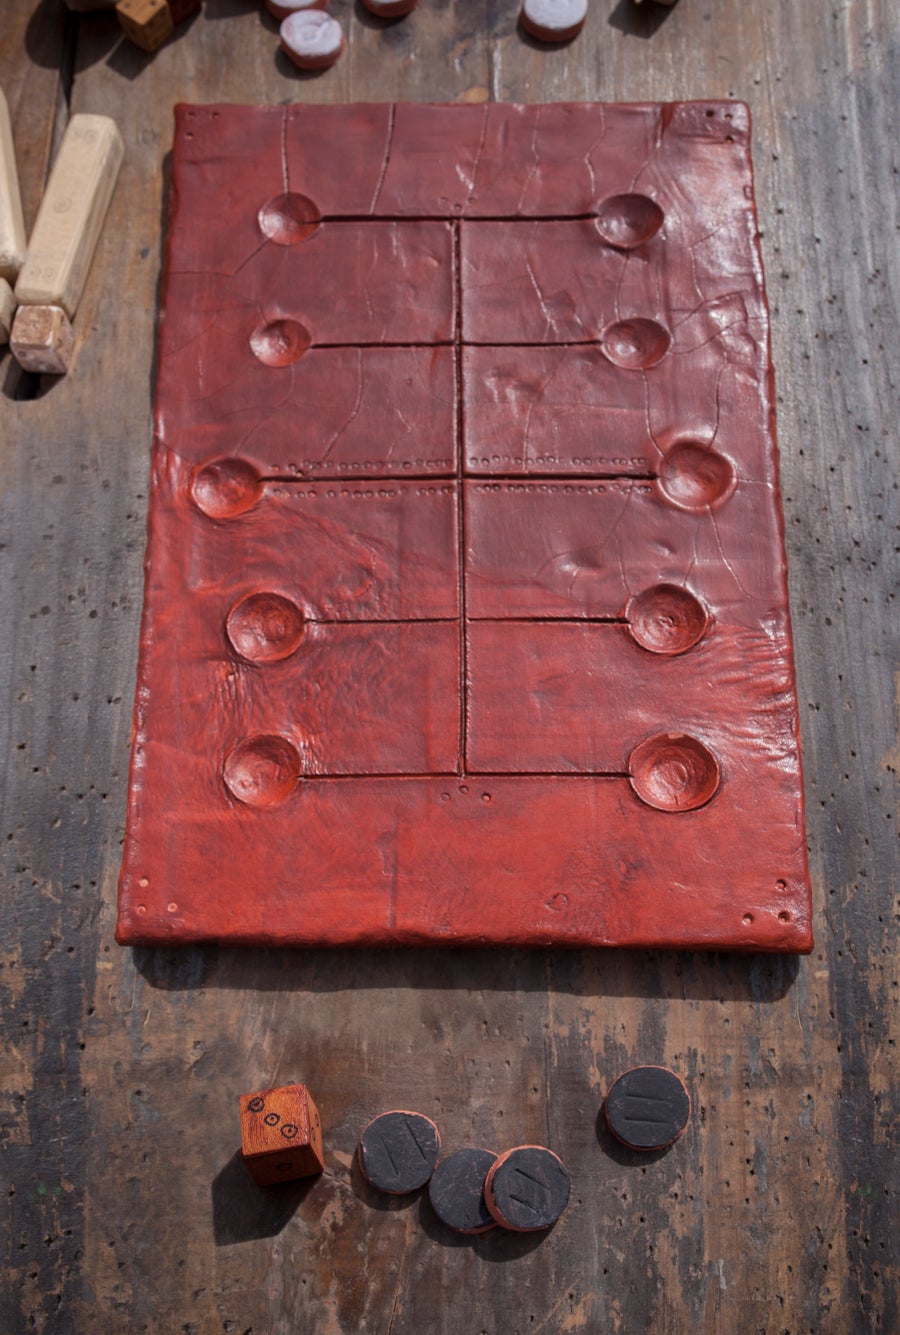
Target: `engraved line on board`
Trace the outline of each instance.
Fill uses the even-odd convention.
[[[454,364],[457,396],[456,413],[456,476],[457,544],[457,601],[459,609],[459,678],[458,697],[460,705],[457,767],[460,778],[466,774],[468,737],[468,644],[466,632],[466,596],[467,592],[465,499],[466,489],[463,485],[465,473],[465,382],[462,357],[463,303],[463,289],[461,262],[461,240],[460,223],[453,224],[453,273],[455,300],[454,329]]]

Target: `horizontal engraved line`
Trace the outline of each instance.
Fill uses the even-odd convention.
[[[506,624],[510,623],[523,624],[544,623],[620,625],[630,625],[628,618],[621,616],[582,616],[545,614],[541,616],[501,616],[497,615],[473,616],[466,616],[467,623],[494,624]]]
[[[458,615],[447,616],[391,617],[362,617],[328,618],[308,616],[304,619],[305,625],[332,626],[390,626],[455,625],[462,620],[468,625],[544,624],[599,625],[631,625],[630,621],[625,616],[583,616],[546,614],[531,616],[508,616],[494,615],[474,616],[466,615],[463,619]]]
[[[559,347],[577,347],[584,346],[601,348],[601,340],[597,337],[577,339],[548,339],[540,338],[520,340],[480,340],[472,338],[466,338],[462,340],[462,347],[498,349],[511,348],[540,348],[548,350]]]
[[[334,474],[311,471],[306,474],[263,474],[259,482],[291,486],[302,486],[319,482],[335,482],[347,485],[442,481],[454,483],[458,480],[455,470],[437,469],[432,472],[414,472],[400,471],[390,474],[349,473]],[[546,482],[559,483],[601,481],[652,482],[657,480],[658,474],[650,472],[631,472],[599,471],[590,473],[561,470],[557,472],[524,471],[520,473],[498,473],[486,471],[465,471],[464,480],[479,484],[507,482],[516,484]]]
[[[404,471],[386,475],[365,473],[355,474],[345,472],[338,474],[311,472],[307,474],[294,474],[263,475],[259,481],[264,484],[271,484],[303,486],[319,482],[339,483],[356,486],[360,484],[377,485],[381,484],[407,482],[411,483],[440,481],[456,483],[456,471],[436,470],[432,472],[418,473]]]
[[[355,626],[359,625],[372,626],[414,626],[426,624],[443,624],[456,625],[459,620],[459,616],[433,617],[424,616],[413,618],[339,618],[330,619],[311,617],[305,618],[305,624],[310,625],[335,626]]]
[[[581,779],[588,778],[618,780],[631,778],[627,772],[574,770],[558,771],[527,771],[521,770],[504,772],[479,770],[468,767],[463,775],[457,769],[418,773],[403,772],[367,773],[303,773],[298,781],[302,784],[325,782],[369,782],[402,780],[409,781],[420,781],[434,779],[465,780],[473,778],[482,779],[510,780],[522,778],[546,779],[550,778]]]
[[[525,481],[566,483],[572,481],[614,480],[635,481],[656,481],[658,476],[655,472],[628,473],[624,472],[543,472],[495,473],[486,471],[478,473],[466,473],[466,478],[480,482],[509,482],[518,484]]]
[[[305,355],[317,350],[329,350],[371,348],[419,349],[439,347],[484,348],[493,349],[516,348],[546,348],[590,346],[600,348],[602,343],[599,337],[592,338],[551,340],[539,338],[528,340],[481,340],[463,337],[458,343],[451,338],[439,338],[422,341],[398,340],[349,340],[334,342],[324,342],[314,341],[309,344]],[[452,310],[448,307],[447,314],[452,314]]]
[[[429,214],[407,214],[403,215],[362,213],[358,214],[323,214],[320,222],[351,223],[393,223],[430,222],[451,224],[455,222],[482,223],[508,223],[525,225],[537,222],[595,221],[598,216],[594,211],[567,214],[503,215],[467,215],[463,213]]]
[[[306,351],[367,348],[422,349],[438,347],[444,347],[451,348],[455,346],[452,338],[425,341],[393,340],[365,340],[334,342],[312,342]]]

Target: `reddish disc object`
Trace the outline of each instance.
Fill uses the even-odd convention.
[[[548,1228],[555,1224],[567,1206],[570,1193],[570,1180],[567,1170],[558,1156],[545,1147],[527,1145],[517,1147],[500,1155],[488,1173],[485,1185],[485,1199],[490,1215],[504,1228],[518,1232],[535,1232]]]
[[[366,8],[374,15],[381,18],[391,18],[404,16],[408,14],[416,7],[418,0],[361,0]]]
[[[405,1110],[395,1110],[381,1114],[368,1123],[361,1135],[358,1147],[358,1160],[363,1173],[371,1185],[388,1194],[406,1194],[424,1186],[431,1178],[439,1158],[441,1141],[436,1123],[422,1114]]]
[[[493,1151],[477,1148],[466,1148],[455,1152],[439,1161],[429,1183],[429,1201],[438,1218],[448,1227],[462,1234],[475,1235],[489,1231],[496,1226],[496,1221],[488,1209],[485,1198],[485,1184],[487,1175],[498,1157]]]
[[[683,1081],[672,1070],[657,1066],[642,1066],[631,1069],[618,1078],[608,1092],[604,1105],[606,1121],[614,1136],[629,1148],[646,1151],[666,1148],[682,1135],[687,1126],[691,1111],[691,1101]]]
[[[265,0],[266,7],[273,16],[280,22],[296,12],[314,9],[323,10],[327,8],[329,0]]]
[[[318,9],[303,9],[291,11],[283,21],[279,30],[280,44],[289,59],[302,70],[317,70],[328,68],[338,60],[344,48],[343,31],[338,21]]]
[[[811,949],[809,890],[765,299],[752,198],[748,111],[739,102],[664,104],[236,106],[178,107],[160,333],[146,584],[117,938],[126,943],[615,945],[802,952]],[[330,23],[315,9],[285,24]]]
[[[520,25],[532,36],[542,41],[550,43],[565,42],[575,37],[583,27],[588,12],[588,0],[524,0],[520,13]]]

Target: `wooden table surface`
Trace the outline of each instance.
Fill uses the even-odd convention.
[[[349,43],[334,70],[303,77],[276,54],[276,26],[253,0],[214,0],[153,57],[120,40],[114,16],[68,13],[57,0],[11,0],[4,8],[0,79],[9,99],[29,225],[67,116],[79,110],[114,115],[125,139],[126,160],[77,321],[77,361],[64,380],[25,377],[4,352],[0,372],[3,825],[2,1172],[8,1227],[0,1312],[2,1332],[319,1333],[752,1332],[900,1332],[896,1239],[897,1011],[894,700],[897,479],[896,393],[898,7],[885,0],[682,0],[673,8],[594,0],[582,37],[562,49],[542,49],[517,30],[517,0],[422,0],[411,19],[385,26],[349,0],[331,0]],[[122,950],[113,941],[141,595],[163,195],[174,101],[643,100],[732,96],[752,106],[757,196],[771,310],[814,896],[816,949],[805,959],[608,952]],[[388,1106],[420,1109],[440,1123],[446,1146],[549,1143],[573,1173],[572,1204],[552,1233],[462,1239],[439,1226],[421,1199],[375,1199],[361,1183],[352,1155],[363,1122]],[[239,1093],[300,1078],[310,1084],[324,1117],[327,1172],[313,1183],[261,1195],[237,1158]],[[684,1075],[695,1103],[688,1134],[667,1153],[639,1160],[598,1131],[597,1112],[611,1080],[633,1063],[667,1063]]]

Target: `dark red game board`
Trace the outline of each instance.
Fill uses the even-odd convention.
[[[811,949],[809,893],[766,310],[753,204],[746,107],[721,102],[656,105],[179,107],[162,312],[145,598],[118,936],[123,943],[576,943],[804,951]]]

